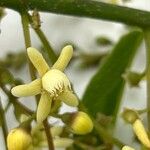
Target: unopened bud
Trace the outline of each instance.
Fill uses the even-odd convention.
[[[136,119],[140,118],[138,117],[138,113],[134,110],[126,108],[125,109],[122,114],[123,119],[128,123],[133,124],[136,120]]]
[[[55,126],[51,127],[50,131],[51,129],[51,133],[53,137],[58,136],[63,132],[63,127],[61,126]]]
[[[32,138],[31,136],[25,129],[21,128],[14,128],[16,129],[12,129],[8,135],[7,138],[7,144],[8,150],[27,150],[32,144]]]
[[[141,73],[129,71],[127,71],[124,75],[123,73],[123,78],[128,82],[131,87],[138,87],[139,85],[139,83],[145,74],[146,73]]]
[[[62,121],[69,125],[69,126],[71,129],[73,133],[83,135],[88,133],[92,131],[93,127],[93,123],[89,116],[85,113],[80,111],[81,112],[77,112],[69,114],[70,113],[64,114],[64,115],[62,119]]]

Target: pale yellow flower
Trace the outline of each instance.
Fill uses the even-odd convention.
[[[66,67],[68,64],[71,58],[73,53],[73,49],[72,46],[68,45],[62,49],[62,51],[58,59],[51,68],[50,68],[41,54],[36,49],[31,47],[27,49],[28,56],[34,66],[37,70],[39,74],[40,77],[37,79],[28,84],[21,85],[14,87],[11,91],[13,95],[17,97],[30,96],[34,95],[41,94],[41,96],[39,104],[37,110],[37,120],[39,123],[43,121],[48,115],[50,113],[52,100],[60,100],[67,104],[67,105],[72,106],[74,107],[78,105],[78,100],[76,96],[72,91],[70,82],[66,75],[63,72]]]

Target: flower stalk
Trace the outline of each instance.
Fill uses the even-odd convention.
[[[42,43],[45,50],[48,55],[49,58],[52,63],[53,64],[57,59],[57,57],[50,43],[44,33],[40,28],[40,26],[36,26],[35,23],[33,16],[30,16],[30,15],[26,10],[25,14],[26,12],[26,17],[28,17],[29,22],[35,32],[39,38],[41,42]],[[39,16],[40,18],[40,15]]]
[[[53,140],[51,132],[49,129],[49,125],[47,120],[46,118],[43,122],[43,124],[45,131],[48,143],[49,150],[55,150],[53,141],[52,138]]]
[[[26,15],[25,11],[23,10],[20,15],[21,15],[22,24],[24,36],[25,44],[26,49],[31,46],[31,42],[29,28],[29,21],[27,16]],[[33,65],[32,65],[30,61],[28,60],[29,69],[31,78],[33,80],[36,78]]]
[[[53,49],[50,44],[42,30],[39,28],[35,29],[33,28],[36,33],[43,44],[45,51],[46,51],[51,62],[54,63],[56,61],[57,57],[53,50]]]

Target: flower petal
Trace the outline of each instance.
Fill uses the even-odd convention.
[[[127,146],[123,146],[122,149],[123,150],[135,150],[135,149],[126,145]]]
[[[49,70],[49,67],[42,55],[39,51],[32,47],[29,47],[27,50],[28,56],[34,66],[37,70],[41,77],[42,76]]]
[[[58,59],[52,67],[53,69],[57,69],[61,71],[65,71],[64,70],[68,64],[71,58],[72,58],[73,52],[73,47],[70,45],[68,45],[63,48],[61,53]]]
[[[72,91],[66,90],[60,94],[57,99],[60,99],[61,100],[66,104],[70,106],[74,107],[78,106],[79,102],[77,97]]]
[[[140,119],[137,119],[133,124],[133,129],[138,138],[143,145],[149,148],[150,148],[150,141],[148,137],[147,133]]]
[[[37,122],[40,123],[46,119],[46,118],[49,114],[51,109],[51,105],[52,99],[46,92],[43,92],[40,99],[37,110]]]
[[[18,97],[22,97],[36,95],[40,93],[41,92],[41,88],[42,84],[41,83],[41,79],[37,79],[28,84],[20,85],[16,86],[11,89],[11,93],[15,96]]]

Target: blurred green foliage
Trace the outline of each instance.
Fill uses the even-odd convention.
[[[99,112],[109,116],[113,116],[114,121],[117,115],[120,104],[125,83],[122,77],[122,75],[130,65],[140,44],[142,40],[142,32],[140,31],[133,31],[122,37],[118,43],[117,43],[112,52],[106,59],[100,67],[95,75],[94,75],[86,89],[83,98],[83,103],[88,110],[88,111],[91,115],[95,117],[97,114]]]

